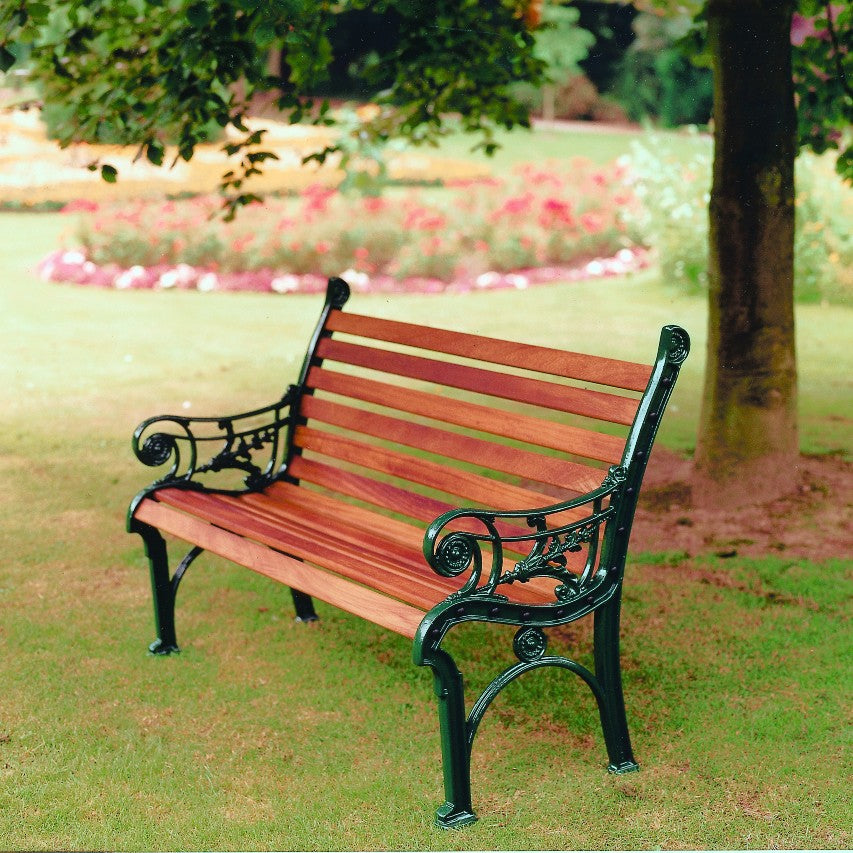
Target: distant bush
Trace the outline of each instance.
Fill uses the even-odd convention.
[[[676,44],[689,24],[689,18],[663,18],[649,14],[639,14],[632,23],[637,37],[621,58],[614,80],[608,92],[625,110],[629,118],[634,121],[650,119],[665,127],[676,127],[684,125],[704,125],[709,121],[712,110],[712,75],[710,69],[693,64]]]
[[[664,280],[690,293],[706,289],[708,272],[708,206],[711,181],[712,151],[710,138],[696,135],[691,156],[677,156],[661,135],[650,134],[645,141],[633,143],[631,156],[626,161],[639,203],[628,215],[629,229],[635,240],[656,248]],[[797,212],[795,238],[795,297],[799,302],[840,301],[849,298],[853,289],[853,245],[849,225],[853,211],[853,192],[838,177],[827,159],[804,153],[797,160]]]

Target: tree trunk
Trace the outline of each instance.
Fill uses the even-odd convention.
[[[708,0],[706,7],[714,69],[714,168],[710,207],[709,312],[707,364],[695,463],[694,502],[707,506],[733,506],[770,499],[795,488],[798,456],[797,393],[793,300],[794,164],[796,153],[796,120],[791,69],[790,29],[794,0]]]

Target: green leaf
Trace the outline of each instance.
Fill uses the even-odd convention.
[[[118,175],[116,168],[107,164],[101,165],[101,176],[104,181],[108,183],[116,183]]]
[[[211,19],[210,10],[205,2],[196,2],[188,8],[186,14],[188,22],[194,27],[200,29],[208,25]]]
[[[6,72],[16,63],[16,55],[4,46],[0,46],[0,72]]]
[[[163,163],[165,151],[163,145],[157,141],[151,141],[146,147],[146,156],[150,163],[160,167]]]

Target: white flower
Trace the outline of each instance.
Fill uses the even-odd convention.
[[[80,265],[84,263],[85,257],[80,251],[65,251],[61,257],[61,262],[70,265]]]
[[[586,273],[592,276],[600,276],[605,272],[605,268],[601,261],[595,260],[588,263],[585,268]]]
[[[182,263],[175,267],[164,272],[159,278],[157,283],[159,288],[168,289],[181,285],[188,285],[193,283],[197,276],[196,270],[189,265]]]
[[[499,283],[500,279],[500,275],[492,270],[479,275],[475,281],[475,285],[480,288],[486,288],[491,287]]]
[[[157,284],[161,289],[169,289],[177,286],[179,277],[176,270],[168,270],[159,277]]]
[[[277,293],[286,293],[298,290],[300,284],[300,280],[298,276],[291,274],[285,274],[272,279],[270,286],[273,291]]]
[[[145,277],[145,268],[139,265],[135,265],[119,274],[115,280],[114,284],[117,289],[126,289],[131,288],[139,281]]]
[[[628,264],[632,262],[635,258],[634,253],[631,249],[623,248],[617,252],[616,256],[617,260],[624,264]]]
[[[190,284],[195,280],[197,273],[193,267],[185,263],[181,263],[174,269],[177,276],[178,283],[183,284]]]
[[[363,290],[369,287],[370,282],[370,278],[368,274],[350,268],[340,274],[340,277],[349,283],[355,290]]]
[[[218,277],[213,272],[208,272],[201,276],[197,284],[197,290],[204,292],[209,292],[215,290],[219,284]]]
[[[518,274],[510,274],[506,276],[506,282],[517,289],[526,289],[530,283],[526,276]]]

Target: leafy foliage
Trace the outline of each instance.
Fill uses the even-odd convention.
[[[800,144],[818,153],[831,149],[843,148],[838,156],[837,169],[848,181],[853,181],[853,150],[850,143],[849,129],[853,122],[853,7],[846,3],[834,4],[827,0],[800,0],[792,32],[794,73],[798,98],[798,127]],[[843,128],[848,129],[846,141],[843,135]]]
[[[839,150],[835,169],[849,182],[853,182],[853,151],[850,128],[853,123],[853,52],[850,47],[853,42],[853,4],[828,0],[796,0],[791,36],[793,69],[797,106],[799,146],[819,154],[829,150]],[[707,0],[634,0],[634,5],[645,10],[670,17],[688,14],[693,17],[693,27],[682,42],[693,58],[701,61],[705,46]]]
[[[702,293],[708,286],[708,239],[712,154],[710,139],[696,134],[690,148],[675,151],[663,135],[651,134],[643,140],[633,143],[629,169],[633,189],[642,204],[630,209],[627,219],[631,236],[657,250],[663,279],[669,284],[687,293]],[[829,302],[845,303],[850,299],[853,241],[848,232],[853,196],[827,160],[804,151],[796,162],[797,210],[795,238],[794,297],[800,303]]]
[[[229,153],[242,153],[240,168],[224,176],[223,187],[237,193],[236,203],[252,200],[242,189],[246,177],[256,174],[269,153],[262,150],[263,134],[250,132],[243,121],[254,98],[264,93],[294,121],[328,122],[328,104],[315,104],[310,94],[325,75],[332,56],[327,32],[335,14],[369,5],[367,0],[347,0],[334,4],[324,0],[140,0],[62,0],[50,4],[20,1],[0,12],[0,66],[8,68],[15,62],[13,43],[33,44],[32,71],[43,87],[45,101],[55,107],[54,123],[61,144],[86,139],[139,145],[140,154],[156,165],[165,163],[167,143],[176,145],[178,158],[189,160],[212,126],[234,126],[245,135],[229,146]],[[379,11],[393,9],[402,17],[401,39],[388,61],[394,82],[377,98],[383,109],[365,132],[380,139],[400,135],[419,141],[433,140],[445,130],[446,116],[459,113],[464,130],[481,133],[484,149],[494,149],[493,129],[528,124],[527,110],[513,97],[508,86],[519,79],[536,80],[542,75],[543,61],[534,55],[534,39],[523,23],[524,0],[462,0],[379,0],[370,5]],[[273,48],[284,49],[290,71],[287,79],[269,72],[268,55]]]

